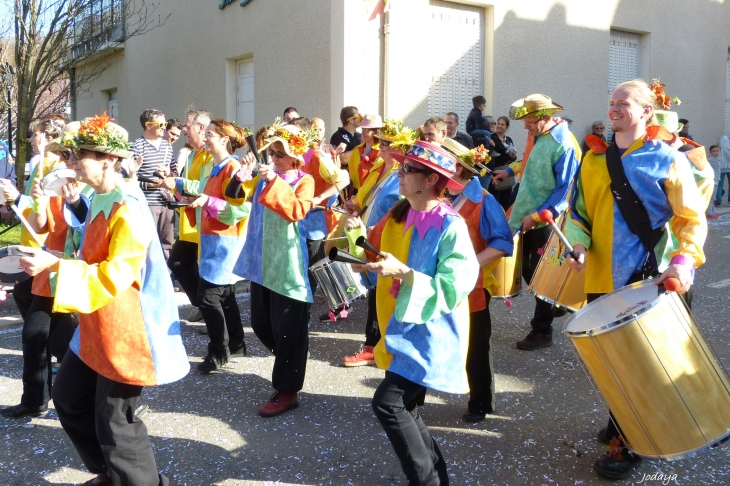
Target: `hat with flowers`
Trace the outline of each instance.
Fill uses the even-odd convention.
[[[94,151],[113,155],[125,159],[132,157],[131,145],[128,139],[128,132],[120,126],[112,122],[113,118],[109,117],[106,111],[102,115],[86,118],[77,125],[71,123],[66,126],[61,137],[61,142],[65,147]]]
[[[540,118],[553,115],[564,110],[564,108],[553,101],[549,96],[541,94],[532,94],[515,102],[511,105],[509,113],[510,118],[514,120],[518,120],[528,116],[534,116]]]
[[[653,113],[660,125],[672,134],[680,132],[683,128],[683,124],[679,123],[679,119],[677,113],[670,110],[673,103],[678,106],[682,103],[679,97],[671,98],[665,93],[664,89],[666,85],[660,82],[660,78],[654,78],[649,87],[655,94],[656,100]]]
[[[416,132],[410,128],[404,126],[402,120],[390,119],[386,118],[379,134],[374,136],[382,141],[389,142],[391,148],[404,152],[411,146],[413,145],[418,138]]]
[[[394,153],[393,157],[397,160],[402,163],[408,158],[425,166],[448,179],[447,187],[457,189],[463,189],[463,185],[453,180],[456,170],[457,160],[455,156],[440,145],[425,141],[417,141],[402,154]]]
[[[490,156],[484,145],[471,149],[468,148],[451,138],[447,137],[444,141],[442,145],[456,156],[459,163],[473,173],[482,176],[486,175],[489,170],[485,164],[491,160]]]
[[[318,140],[318,133],[314,130],[304,131],[293,125],[283,125],[281,118],[276,118],[271,128],[273,134],[267,137],[258,151],[262,152],[268,149],[274,143],[279,142],[283,145],[285,153],[290,156],[297,159],[301,164],[305,164],[303,156],[309,149],[317,146]]]

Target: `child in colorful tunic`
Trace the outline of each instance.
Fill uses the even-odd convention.
[[[199,308],[205,320],[210,340],[207,355],[197,369],[205,374],[217,370],[227,363],[230,356],[241,353],[245,355],[246,350],[240,313],[235,296],[234,283],[241,279],[232,273],[233,266],[238,258],[245,240],[245,225],[250,209],[249,203],[234,207],[224,200],[225,189],[240,165],[233,155],[237,149],[246,145],[246,130],[223,120],[212,120],[205,131],[205,148],[213,156],[213,165],[209,174],[201,176],[200,185],[203,193],[189,206],[197,210],[196,218],[199,222],[200,244],[199,272],[200,276],[197,299]]]
[[[182,342],[174,293],[150,211],[139,188],[125,182],[118,175],[118,159],[131,157],[125,131],[102,116],[83,122],[77,134],[63,137],[73,152],[69,162],[76,172],[77,179],[90,185],[96,191],[91,205],[84,196],[72,210],[76,216],[86,213],[79,260],[61,259],[47,252],[28,247],[22,249],[32,255],[21,259],[24,270],[33,275],[47,269],[56,274],[50,281],[54,299],[53,312],[76,312],[80,314],[79,325],[57,375],[52,394],[60,422],[87,467],[98,476],[87,484],[142,485],[168,484],[168,479],[158,473],[144,423],[133,415],[142,387],[160,385],[177,381],[187,374],[189,366]]]
[[[499,289],[499,285],[492,272],[504,255],[511,256],[514,250],[513,238],[504,211],[495,197],[482,188],[479,177],[486,175],[486,166],[482,164],[489,161],[488,156],[477,150],[470,150],[452,139],[445,139],[444,146],[455,154],[459,163],[453,179],[464,186],[463,190],[448,188],[447,195],[452,201],[452,206],[466,221],[472,244],[480,266],[479,277],[473,290],[469,295],[470,319],[469,344],[467,356],[466,369],[470,390],[470,398],[467,411],[461,417],[467,422],[476,422],[484,420],[486,414],[494,412],[496,403],[493,360],[491,343],[492,325],[489,307],[491,294]]]
[[[308,268],[308,254],[305,233],[300,224],[311,208],[314,194],[314,179],[300,170],[304,162],[302,155],[308,150],[307,139],[299,128],[289,125],[274,127],[274,132],[259,151],[268,150],[273,164],[259,165],[257,177],[252,179],[250,170],[239,171],[236,178],[250,187],[255,186],[246,242],[233,271],[251,281],[251,324],[254,331],[265,346],[276,355],[271,381],[275,391],[266,404],[258,409],[262,417],[276,416],[298,406],[298,393],[303,387],[307,361],[309,308],[313,300],[307,272]],[[234,205],[241,205],[245,199],[227,199]]]
[[[448,484],[447,465],[415,406],[422,403],[427,388],[450,393],[467,393],[468,385],[465,369],[468,341],[469,311],[467,298],[477,279],[479,267],[465,222],[449,205],[440,200],[446,185],[457,188],[464,187],[452,180],[456,163],[455,159],[443,149],[431,143],[419,141],[407,151],[399,171],[399,192],[404,196],[370,234],[371,243],[385,256],[380,261],[364,265],[365,269],[378,273],[377,298],[378,323],[383,337],[375,348],[375,359],[378,366],[386,371],[384,379],[378,387],[373,398],[372,407],[394,448],[410,484]]]

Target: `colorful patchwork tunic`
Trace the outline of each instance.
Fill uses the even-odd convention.
[[[209,174],[212,166],[212,155],[201,148],[200,150],[190,153],[186,162],[184,170],[185,178],[180,180],[196,181],[195,186],[199,188],[199,183],[204,167]],[[199,233],[196,227],[196,212],[194,208],[182,208],[178,210],[180,215],[179,228],[179,240],[188,242],[199,243]],[[183,182],[179,187],[178,194],[186,186]]]
[[[482,188],[478,176],[474,176],[464,189],[453,201],[453,206],[465,220],[469,231],[469,235],[476,255],[489,247],[504,251],[507,256],[511,256],[514,250],[514,241],[502,207],[492,195]],[[479,268],[479,276],[473,290],[469,295],[470,313],[486,309],[486,299],[482,289],[485,289],[492,295],[501,287],[493,275],[494,268],[500,263],[500,259]]]
[[[364,181],[378,159],[380,152],[378,143],[373,144],[369,153],[363,156],[362,152],[365,147],[364,143],[357,146],[352,150],[348,163],[348,168],[352,185],[355,189],[359,190],[363,181]]]
[[[399,179],[397,175],[400,164],[396,162],[387,172],[384,172],[385,161],[380,157],[375,163],[365,179],[358,193],[355,197],[355,201],[360,208],[367,206],[366,211],[361,217],[366,226],[375,226],[388,212],[401,197],[399,193]]]
[[[20,196],[17,206],[19,210],[27,220],[30,211],[34,208],[39,211],[42,210],[30,195],[35,179],[42,175],[46,175],[60,166],[65,165],[62,160],[58,159],[45,158],[42,162],[35,165],[32,170],[28,180],[25,185],[24,194]],[[21,226],[20,243],[22,245],[34,247],[40,247],[37,243],[31,236],[25,226]],[[45,243],[46,234],[38,235],[41,241]],[[42,168],[42,174],[40,171]]]
[[[666,236],[661,239],[654,250],[660,272],[667,268],[672,256],[681,254],[694,258],[696,268],[704,262],[703,245],[708,231],[704,213],[706,205],[695,181],[691,167],[685,155],[657,140],[644,141],[640,137],[626,150],[621,159],[627,179],[645,207],[653,229],[668,227],[677,238],[677,246]],[[648,255],[639,239],[629,228],[621,213],[610,189],[610,181],[605,154],[598,154],[591,150],[585,155],[571,196],[569,217],[566,221],[564,232],[571,245],[580,244],[588,248],[585,289],[586,293],[607,293],[624,286],[635,272],[641,269]]]
[[[311,209],[301,223],[306,233],[306,238],[310,240],[322,240],[333,230],[336,225],[338,219],[334,212],[330,208],[337,200],[337,195],[336,193],[320,203],[325,209],[318,207]],[[322,159],[322,155],[318,149],[312,149],[310,159],[301,170],[305,173],[309,174],[314,180],[314,195],[316,196],[321,194],[331,187],[332,183],[332,174],[330,174],[330,170]]]
[[[474,287],[479,268],[464,220],[446,204],[441,204],[428,213],[411,210],[405,221],[398,223],[391,217],[385,218],[374,228],[369,238],[378,250],[390,253],[414,270],[414,285],[401,284],[399,289],[393,278],[379,276],[377,287],[377,315],[382,338],[375,348],[375,359],[378,367],[395,373],[415,383],[437,390],[452,393],[466,393],[469,389],[465,370],[469,328],[469,309],[467,297]]]
[[[33,210],[40,214],[41,210],[46,213],[47,223],[43,231],[39,231],[39,235],[45,236],[45,246],[47,250],[52,250],[64,252],[66,248],[66,244],[69,228],[64,216],[64,208],[65,202],[62,196],[53,196],[42,200],[34,206]],[[51,272],[47,269],[34,277],[31,290],[32,294],[42,297],[52,297],[50,283]]]
[[[521,171],[521,180],[519,190],[509,218],[510,228],[514,231],[519,229],[525,216],[548,209],[553,213],[555,219],[567,209],[567,198],[569,187],[579,163],[581,155],[579,144],[568,128],[567,123],[560,121],[551,130],[536,137],[533,146],[527,155]],[[507,172],[514,176],[514,171],[511,167]],[[545,226],[541,221],[536,227]]]
[[[80,260],[60,260],[57,273],[51,281],[54,297],[53,312],[79,312],[79,325],[70,343],[70,348],[85,364],[104,377],[120,383],[142,386],[162,385],[181,379],[190,370],[182,340],[174,292],[151,214],[144,195],[136,185],[120,181],[117,188],[107,194],[95,194],[91,202],[82,197],[89,208],[85,223],[77,222],[69,209],[65,210],[70,226],[83,231]]]
[[[252,201],[252,206],[247,237],[244,247],[233,270],[234,273],[284,296],[304,302],[314,302],[307,275],[308,265],[308,251],[306,241],[306,235],[301,226],[301,222],[311,208],[314,194],[314,181],[311,176],[299,171],[288,183],[280,174],[271,181],[267,181],[258,177],[250,182],[256,183]],[[233,205],[243,204],[243,199],[226,199]]]

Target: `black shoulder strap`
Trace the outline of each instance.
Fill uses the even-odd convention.
[[[632,232],[637,235],[648,252],[652,255],[654,248],[662,236],[663,227],[653,231],[647,211],[630,184],[624,170],[619,150],[615,142],[612,142],[607,149],[606,156],[607,166],[611,182],[611,191],[622,215]]]

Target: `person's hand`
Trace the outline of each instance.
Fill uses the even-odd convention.
[[[509,173],[505,170],[495,170],[491,172],[491,175],[495,183],[498,183],[505,179],[509,178]]]
[[[2,189],[3,195],[5,199],[8,204],[12,204],[16,200],[20,194],[18,190],[14,187],[10,181],[6,179],[2,179]]]
[[[24,246],[20,246],[18,249],[23,252],[30,254],[27,256],[23,256],[19,262],[22,269],[29,275],[34,276],[42,272],[42,271],[52,267],[58,263],[59,258],[48,252],[36,248]]]
[[[522,232],[524,233],[531,230],[535,227],[537,223],[534,220],[531,215],[528,214],[528,215],[523,218],[522,223]]]
[[[569,254],[567,255],[566,260],[571,270],[578,273],[584,270],[586,266],[586,262],[587,254],[586,248],[582,245],[575,245],[573,248],[575,252],[578,256],[578,260],[573,259],[573,257]]]
[[[343,207],[349,214],[354,215],[359,215],[361,209],[360,207],[354,199],[353,199],[346,201]]]
[[[140,156],[135,159],[134,159],[130,162],[128,167],[129,177],[132,178],[134,177],[141,166],[143,162],[143,156]]]
[[[160,181],[160,187],[161,187],[170,191],[172,191],[176,189],[176,178],[174,177],[166,177],[166,178]]]
[[[157,172],[167,177],[171,174],[171,170],[170,166],[166,166],[162,164],[156,167],[156,172]]]
[[[208,196],[204,194],[201,194],[191,203],[189,207],[194,208],[202,208],[207,204],[208,200]]]
[[[253,151],[249,150],[241,159],[240,162],[242,166],[248,166],[250,170],[253,170],[253,168],[257,162],[256,156],[254,155]]]
[[[38,199],[45,196],[44,192],[43,191],[41,182],[40,178],[36,178],[33,182],[30,195],[35,199]]]
[[[155,181],[158,181],[156,182],[150,182],[146,183],[146,188],[149,189],[158,189],[163,187],[162,183],[164,179],[154,178]]]
[[[80,198],[81,190],[79,186],[76,182],[70,182],[61,187],[61,195],[68,204],[74,204]]]
[[[192,196],[182,196],[181,201],[182,202],[187,204],[191,204],[195,201],[196,197]]]
[[[403,279],[410,273],[411,269],[391,254],[384,252],[380,252],[384,258],[376,262],[367,263],[364,266],[366,270],[378,273],[385,277],[390,277]]]
[[[259,167],[259,176],[263,179],[267,181],[272,181],[276,177],[276,173],[274,172],[274,168],[273,164],[266,165],[262,163]]]
[[[318,196],[314,196],[312,200],[313,206],[318,206],[323,200],[324,199]]]
[[[679,294],[684,294],[689,290],[692,284],[692,280],[691,269],[685,265],[679,264],[670,264],[668,268],[662,273],[655,283],[655,285],[660,285],[670,278],[676,278],[679,282],[680,288],[675,291]]]
[[[362,221],[360,217],[355,214],[356,215],[352,215],[346,220],[345,224],[345,228],[349,230],[351,230],[356,228],[361,227],[365,230],[364,224]]]

